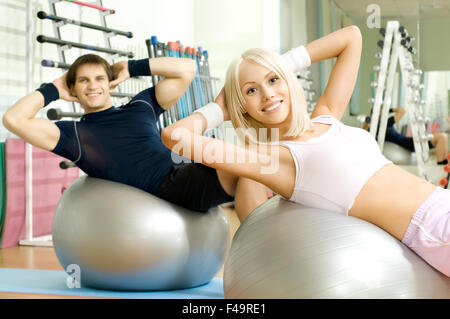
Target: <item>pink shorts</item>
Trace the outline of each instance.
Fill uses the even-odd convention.
[[[429,264],[450,278],[450,190],[437,187],[434,192],[430,195],[413,216],[402,241],[406,245],[422,258]]]

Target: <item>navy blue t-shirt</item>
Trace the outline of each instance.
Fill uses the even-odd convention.
[[[120,107],[112,107],[106,110],[83,115],[79,122],[73,121],[59,121],[54,123],[60,128],[60,138],[55,148],[52,152],[75,162],[78,167],[90,176],[109,180],[130,185],[151,193],[155,194],[164,177],[168,175],[174,163],[171,157],[171,151],[163,145],[157,125],[158,116],[164,111],[156,100],[154,86],[139,93],[127,104]]]

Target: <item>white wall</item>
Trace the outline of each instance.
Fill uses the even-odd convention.
[[[134,40],[143,44],[145,39],[149,39],[151,35],[156,35],[161,42],[176,41],[180,41],[187,44],[194,43],[194,25],[193,20],[195,0],[153,0],[149,1],[135,0],[130,0],[126,1],[120,0],[103,0],[104,6],[108,8],[114,8],[117,13],[108,17],[108,26],[115,28],[125,28],[131,30],[134,35]]]
[[[294,47],[306,44],[308,40],[307,32],[308,34],[307,13],[306,0],[281,0],[280,5],[281,14],[280,17],[280,23],[281,33],[280,31],[281,52],[283,53]]]
[[[279,51],[280,39],[280,23],[279,0],[227,0],[162,0],[142,1],[104,0],[104,6],[115,9],[116,13],[106,17],[108,27],[132,31],[135,38],[114,37],[111,41],[114,48],[124,50],[134,49],[137,45],[145,49],[144,40],[155,34],[161,42],[175,41],[179,40],[186,45],[197,47],[201,46],[209,51],[213,75],[223,78],[227,66],[231,59],[249,47],[268,47]],[[25,73],[25,0],[0,0],[0,95],[8,94],[17,95],[24,95]],[[52,23],[48,20],[39,20],[35,13],[40,10],[49,11],[47,0],[33,0],[33,51],[35,62],[33,69],[35,87],[44,81],[49,81],[60,74],[60,71],[40,67],[39,63],[42,58],[58,60],[56,46],[51,44],[39,44],[34,39],[39,34],[54,36]],[[66,40],[104,46],[103,34],[97,31],[66,24],[62,29],[62,37]],[[57,3],[57,15],[99,25],[98,11],[68,3]],[[88,52],[78,49],[70,49],[66,54],[69,64],[79,55]]]
[[[245,50],[254,47],[262,47],[264,43],[263,34],[263,25],[266,23],[277,25],[277,21],[264,21],[263,17],[265,0],[229,0],[225,1],[221,0],[195,0],[194,28],[195,32],[195,41],[209,52],[210,60],[211,73],[223,80],[229,63],[236,57]],[[272,14],[276,17],[276,13]]]

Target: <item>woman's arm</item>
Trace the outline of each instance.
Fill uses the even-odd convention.
[[[279,194],[289,198],[293,190],[295,179],[295,165],[291,156],[288,150],[282,147],[276,146],[263,146],[258,148],[256,145],[250,145],[246,147],[239,146],[216,139],[202,136],[207,127],[207,120],[203,114],[197,112],[163,129],[161,135],[163,143],[174,152],[210,167],[237,176],[241,176],[254,180],[267,186]],[[215,101],[224,111],[224,120],[228,120],[228,114],[226,111],[223,89]]]
[[[165,146],[174,152],[191,159],[196,162],[233,175],[245,177],[256,181],[265,185],[279,194],[287,198],[291,197],[295,181],[295,165],[291,156],[288,150],[279,146],[267,146],[265,150],[257,147],[243,147],[217,139],[205,137],[195,133],[186,128],[180,127],[176,128],[169,126],[162,131],[162,140]],[[192,116],[191,120],[202,121],[202,115],[197,113]],[[180,121],[188,120],[187,118]]]
[[[153,58],[148,59],[148,65],[143,66],[139,64],[139,69],[136,74],[130,75],[157,75],[164,78],[156,84],[155,89],[156,98],[161,107],[166,110],[175,104],[183,95],[189,86],[195,75],[197,70],[196,64],[194,60],[186,58],[163,57]],[[109,83],[112,90],[113,89],[122,82],[130,78],[129,61],[121,61],[112,65],[113,71],[116,79]],[[145,62],[143,60],[136,61],[139,63]]]
[[[162,131],[167,134],[178,128],[184,128],[194,133],[201,135],[207,131],[208,124],[206,117],[197,111],[189,116],[177,121]],[[216,123],[216,126],[218,126],[225,121],[231,120],[230,119],[226,105],[225,94],[224,88],[223,87],[219,94],[216,98],[215,102],[219,107],[221,111],[221,114],[217,115],[218,110],[216,109],[212,112],[215,113],[215,117],[219,116],[221,118],[220,123]]]
[[[311,62],[312,63],[336,57],[337,59],[329,78],[327,86],[321,97],[320,97],[312,114],[312,118],[316,117],[320,115],[329,114],[340,120],[342,117],[352,95],[357,78],[360,61],[362,46],[362,39],[360,31],[357,26],[349,26],[332,33],[309,43],[305,47],[310,56]]]

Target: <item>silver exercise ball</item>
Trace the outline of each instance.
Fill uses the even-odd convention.
[[[234,236],[224,267],[224,298],[323,298],[450,298],[450,279],[430,266],[406,246],[383,230],[365,221],[337,213],[306,207],[281,199],[277,196],[273,198],[253,211],[241,225]]]
[[[396,144],[389,142],[385,141],[383,148],[383,152],[382,152],[384,156],[395,164],[400,165],[416,165],[413,162],[412,152]]]
[[[197,286],[207,283],[216,275],[223,263],[228,246],[229,226],[226,216],[220,208],[214,208],[205,213],[195,212],[170,203],[134,187],[91,177],[83,176],[72,183],[64,192],[57,206],[52,225],[53,241],[56,254],[62,266],[68,273],[73,271],[73,265],[78,265],[81,272],[81,285],[100,289],[113,290],[145,291],[179,289]]]

